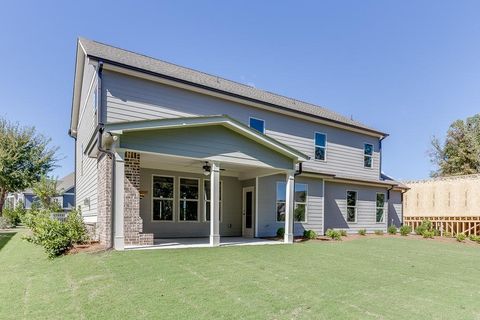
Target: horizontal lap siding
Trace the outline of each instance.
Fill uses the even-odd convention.
[[[108,122],[134,121],[139,120],[225,114],[247,125],[251,116],[265,120],[266,134],[306,154],[313,159],[304,164],[304,170],[336,174],[348,177],[373,180],[378,179],[380,174],[379,163],[379,143],[378,138],[368,136],[292,117],[234,102],[144,80],[126,76],[111,72],[105,72],[104,83],[106,90],[106,97]],[[314,135],[315,131],[327,134],[327,162],[314,160]],[[363,168],[363,146],[365,142],[374,145],[373,168]]]
[[[399,191],[391,191],[390,195],[389,204],[388,225],[392,224],[398,227],[402,225],[403,221],[402,195],[403,194]]]
[[[276,235],[277,229],[285,227],[285,222],[276,222],[276,186],[278,181],[285,181],[286,175],[273,175],[259,178],[259,191],[258,208],[258,236],[263,237],[272,236]],[[305,223],[295,222],[294,227],[294,235],[302,235],[304,230],[313,230],[319,234],[323,234],[323,185],[321,179],[297,177],[295,183],[304,183],[308,185],[307,205],[307,220]]]
[[[382,223],[376,223],[376,193],[379,192],[387,194],[386,188],[367,187],[358,185],[348,185],[337,183],[325,182],[325,229],[344,229],[351,233],[355,233],[362,229],[366,229],[368,233],[377,230],[381,230],[385,232],[387,228],[387,219]],[[347,190],[353,191],[357,191],[357,223],[347,222],[346,197]],[[385,207],[385,217],[388,217],[388,205],[386,202]]]
[[[76,144],[76,186],[75,203],[77,207],[81,207],[82,216],[95,217],[97,214],[97,159],[92,159],[82,153],[82,144],[84,151],[95,129],[97,116],[95,111],[93,91],[88,95],[91,81],[95,75],[95,70],[93,66],[86,61],[84,80],[82,85],[81,112],[78,127],[78,132]],[[82,166],[82,157],[83,159],[83,169]],[[95,81],[94,87],[97,85]]]

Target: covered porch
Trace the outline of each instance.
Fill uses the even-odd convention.
[[[137,248],[193,247],[250,244],[275,244],[280,242],[257,239],[258,201],[262,199],[262,191],[258,187],[258,177],[282,174],[286,185],[284,243],[293,243],[294,180],[296,164],[308,158],[297,151],[227,117],[214,116],[208,119],[192,118],[169,119],[110,125],[109,131],[113,136],[111,148],[115,153],[115,164],[116,184],[114,208],[114,249]]]
[[[133,250],[138,249],[176,249],[197,248],[201,248],[210,247],[211,245],[208,237],[202,237],[198,238],[180,238],[154,239],[153,245],[141,245],[137,246],[133,245],[124,247],[125,249],[129,249]],[[236,246],[261,245],[271,245],[282,244],[285,242],[276,240],[257,238],[235,237],[220,237],[219,246],[223,247]]]

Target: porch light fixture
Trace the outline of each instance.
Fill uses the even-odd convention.
[[[205,165],[201,168],[203,168],[203,173],[206,177],[207,176],[209,175],[211,170],[211,166],[207,163],[209,162],[205,162]]]

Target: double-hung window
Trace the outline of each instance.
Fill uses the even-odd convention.
[[[253,129],[254,129],[263,134],[265,133],[265,121],[261,119],[250,117],[249,120],[249,126]]]
[[[306,222],[307,210],[308,184],[296,183],[295,186],[294,219],[295,222]],[[277,222],[285,221],[286,197],[286,182],[277,182],[276,193],[276,202],[277,218]]]
[[[357,214],[357,192],[355,191],[347,191],[346,199],[347,209],[347,222],[356,222]]]
[[[367,168],[372,168],[373,162],[373,145],[371,144],[364,144],[364,167]]]
[[[315,159],[318,160],[325,161],[326,159],[326,136],[325,134],[316,132],[314,137],[315,143]]]
[[[376,222],[379,223],[383,223],[385,220],[385,194],[383,193],[377,193],[376,196]]]
[[[211,202],[210,181],[208,180],[204,180],[204,199],[205,217],[205,221],[210,221],[210,212],[211,208],[210,206]],[[220,181],[219,205],[219,221],[222,221],[222,181]]]
[[[192,178],[180,178],[180,184],[179,193],[180,191],[179,200],[180,209],[179,212],[179,221],[198,221],[198,215],[199,189],[199,180]]]
[[[174,177],[153,176],[152,196],[153,200],[153,214],[152,219],[155,221],[173,221],[174,203]]]

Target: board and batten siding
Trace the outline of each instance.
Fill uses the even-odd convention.
[[[185,237],[205,237],[210,235],[210,222],[205,220],[205,216],[204,191],[203,184],[208,178],[201,174],[186,173],[173,171],[166,171],[155,169],[141,168],[140,173],[140,190],[146,191],[146,196],[140,200],[140,215],[143,221],[143,233],[153,233],[156,238]],[[222,183],[222,218],[220,222],[220,236],[241,236],[242,232],[242,214],[241,210],[242,202],[242,182],[235,178],[223,176],[220,179]],[[174,189],[174,222],[158,221],[153,221],[152,202],[152,180],[153,175],[174,177],[175,181]],[[179,211],[179,181],[180,177],[187,178],[194,178],[199,179],[200,186],[199,195],[199,222],[186,222],[178,221]]]
[[[387,231],[387,218],[381,223],[376,223],[376,193],[384,193],[387,202],[387,189],[379,187],[370,187],[358,185],[347,185],[342,183],[326,182],[325,183],[325,230],[330,229],[334,229],[345,230],[349,233],[356,233],[361,229],[366,229],[369,234],[377,230]],[[347,210],[346,195],[347,191],[357,191],[357,222],[347,222]],[[389,204],[385,202],[385,210],[388,211]],[[385,217],[388,217],[388,212],[385,212]]]
[[[379,139],[374,137],[333,127],[238,103],[215,97],[146,80],[132,77],[109,71],[105,71],[103,85],[107,107],[107,119],[108,123],[154,119],[225,114],[247,125],[249,121],[249,116],[265,120],[265,133],[269,136],[298,150],[313,158],[304,164],[304,170],[335,174],[341,176],[373,180],[378,180],[380,176],[380,160]],[[327,161],[320,161],[314,160],[314,132],[321,132],[327,134]],[[373,144],[374,150],[372,168],[364,168],[363,149],[365,143]]]
[[[266,237],[275,236],[278,229],[285,227],[285,222],[276,222],[276,192],[277,182],[286,181],[286,175],[277,174],[258,178],[258,187],[261,191],[261,195],[258,200],[257,220],[257,225],[258,229],[257,233],[259,237]],[[296,177],[296,183],[300,183],[307,184],[308,188],[307,199],[307,215],[306,222],[294,222],[294,235],[299,236],[303,235],[303,230],[313,230],[322,236],[323,232],[323,183],[321,179],[308,178],[304,177]]]
[[[82,87],[82,93],[80,101],[80,109],[79,120],[77,128],[76,151],[76,184],[75,203],[77,207],[81,209],[82,214],[86,222],[96,222],[97,210],[97,159],[88,157],[84,152],[91,137],[94,132],[97,123],[96,116],[97,118],[93,91],[96,87],[97,83],[95,66],[86,59]]]

